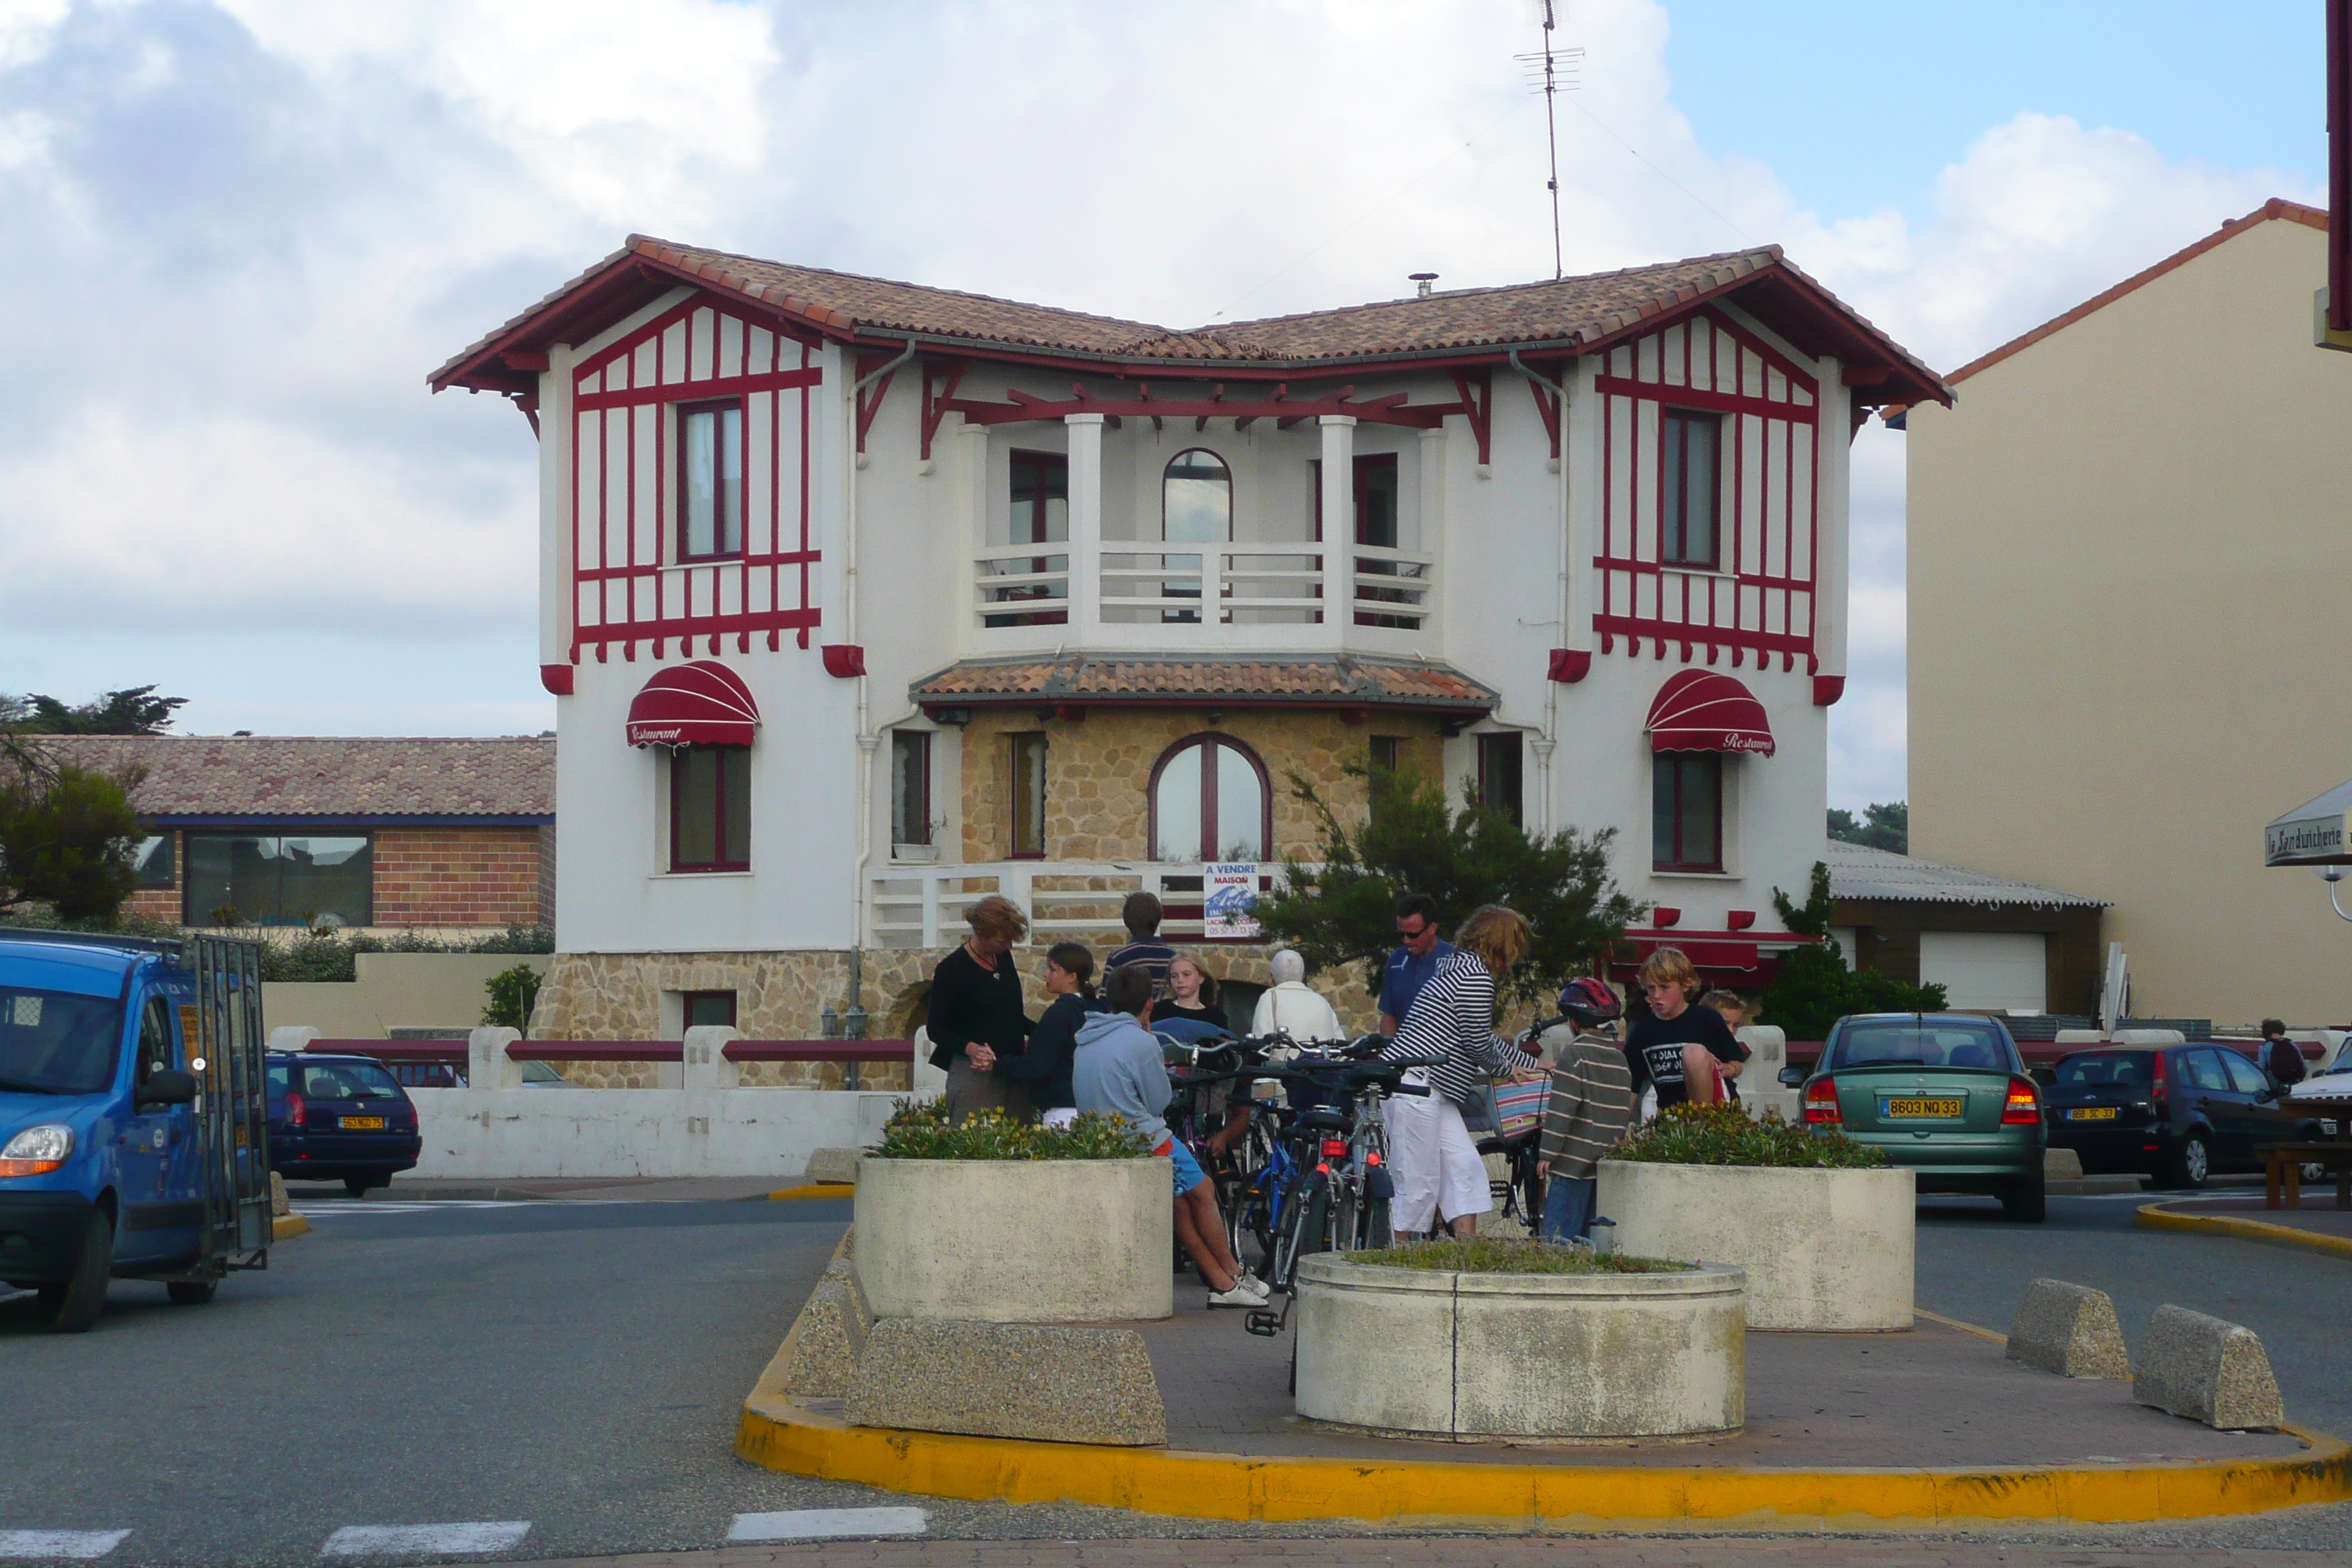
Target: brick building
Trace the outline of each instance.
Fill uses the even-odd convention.
[[[132,797],[153,831],[141,848],[140,884],[128,908],[135,913],[192,926],[239,923],[305,926],[328,916],[346,928],[461,930],[553,924],[555,872],[554,742],[549,738],[45,737],[42,745],[61,761],[114,771],[135,766],[146,773]]]

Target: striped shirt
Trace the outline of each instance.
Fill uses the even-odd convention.
[[[1600,1035],[1585,1033],[1565,1047],[1550,1075],[1550,1085],[1537,1157],[1551,1163],[1552,1173],[1574,1179],[1591,1179],[1601,1155],[1622,1138],[1633,1119],[1632,1077],[1626,1058],[1617,1043]]]
[[[1445,1060],[1425,1070],[1428,1083],[1457,1106],[1472,1103],[1484,1085],[1508,1066],[1514,1047],[1493,1033],[1496,991],[1494,978],[1482,959],[1465,951],[1448,955],[1420,990],[1384,1055],[1388,1059],[1444,1055]]]

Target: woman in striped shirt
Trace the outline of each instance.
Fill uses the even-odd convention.
[[[1400,1095],[1385,1102],[1392,1182],[1391,1221],[1402,1241],[1430,1231],[1440,1222],[1457,1235],[1469,1235],[1476,1215],[1492,1210],[1486,1168],[1462,1117],[1462,1107],[1475,1101],[1484,1085],[1509,1065],[1516,1048],[1494,1033],[1496,981],[1526,954],[1530,931],[1525,918],[1501,905],[1486,905],[1473,912],[1456,935],[1457,952],[1442,961],[1412,1005],[1384,1056],[1390,1058],[1444,1057],[1435,1066],[1410,1070],[1405,1080],[1429,1087],[1428,1096]]]

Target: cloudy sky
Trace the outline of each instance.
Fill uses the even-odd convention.
[[[505,733],[551,723],[532,658],[532,449],[523,420],[499,400],[425,394],[425,371],[635,231],[719,247],[1185,325],[1393,296],[1424,268],[1460,287],[1549,274],[1542,109],[1512,58],[1540,43],[1530,0],[0,0],[0,268],[14,300],[0,331],[0,689],[68,697],[150,681],[191,699],[183,727],[203,732]],[[2265,0],[2226,9],[2163,0],[1977,0],[1964,6],[1802,0],[1564,0],[1559,40],[1586,51],[1559,123],[1568,267],[1596,270],[1772,241],[1938,368],[1951,368],[2275,195],[2317,201],[2326,159],[2317,0]],[[1902,437],[1872,427],[1857,445],[1854,684],[1832,717],[1832,802],[1852,806],[1904,794]]]

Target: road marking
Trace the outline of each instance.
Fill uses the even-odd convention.
[[[363,1215],[399,1215],[456,1210],[545,1208],[552,1205],[539,1200],[467,1200],[355,1201],[339,1202],[325,1201],[291,1204],[291,1212],[313,1218]]]
[[[919,1535],[928,1531],[928,1513],[922,1509],[908,1507],[876,1507],[737,1514],[728,1538],[731,1542],[761,1542],[887,1535]]]
[[[131,1533],[131,1530],[103,1531],[64,1531],[0,1530],[0,1559],[51,1559],[92,1560],[106,1556]]]
[[[520,1544],[531,1528],[530,1521],[340,1527],[322,1546],[322,1556],[429,1555],[482,1554],[510,1550]]]

